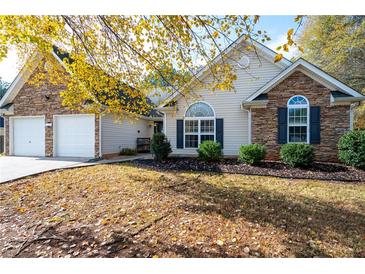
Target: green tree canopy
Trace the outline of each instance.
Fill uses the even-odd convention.
[[[365,94],[365,16],[311,16],[307,17],[299,39],[300,44],[304,49],[303,57],[358,91]],[[365,127],[365,104],[357,109],[356,118],[356,123],[358,127]]]
[[[2,80],[1,76],[0,78],[0,100],[3,97],[6,92],[9,85],[10,84]]]

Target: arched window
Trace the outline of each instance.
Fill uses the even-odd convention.
[[[288,143],[309,143],[309,102],[305,96],[297,95],[292,97],[288,101],[287,105],[288,109]]]
[[[185,114],[184,125],[184,140],[185,148],[198,148],[199,144],[207,140],[215,140],[215,115],[214,111],[211,106],[206,103],[202,102],[198,102],[191,105],[187,110]]]
[[[214,112],[212,108],[207,104],[203,102],[199,102],[195,103],[188,108],[186,112],[185,117],[214,117]]]

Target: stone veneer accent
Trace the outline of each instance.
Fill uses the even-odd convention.
[[[337,143],[341,135],[347,131],[350,126],[349,124],[350,106],[330,106],[330,90],[306,75],[300,71],[296,71],[267,93],[269,102],[266,108],[256,109],[252,109],[252,143],[258,143],[265,144],[267,148],[267,159],[274,160],[279,160],[279,155],[280,145],[277,140],[278,126],[277,107],[286,107],[288,99],[295,95],[304,95],[309,101],[310,106],[321,106],[321,112],[320,122],[321,126],[321,143],[313,145],[315,152],[315,160],[320,161],[337,162]]]
[[[45,154],[48,158],[54,156],[53,145],[53,115],[68,114],[80,114],[80,112],[71,110],[68,109],[61,104],[62,101],[59,92],[65,89],[65,84],[55,85],[46,80],[38,87],[29,83],[39,71],[38,67],[30,77],[30,81],[27,81],[21,89],[13,101],[14,115],[9,116],[5,115],[5,129],[6,133],[5,144],[5,151],[6,155],[9,155],[9,117],[14,116],[30,116],[45,115],[45,123],[52,123],[51,127],[45,127]],[[99,157],[99,116],[95,114],[95,157]]]

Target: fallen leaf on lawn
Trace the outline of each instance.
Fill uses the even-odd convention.
[[[23,207],[18,207],[17,209],[20,213],[24,213],[27,209]]]
[[[33,185],[28,185],[26,188],[26,190],[28,193],[33,192]]]
[[[61,208],[68,208],[68,205],[65,203],[61,205]]]
[[[109,224],[108,223],[108,220],[106,219],[102,219],[100,222],[100,224],[105,225]]]
[[[50,222],[61,222],[62,220],[62,218],[58,216],[56,216],[52,217],[49,221]]]

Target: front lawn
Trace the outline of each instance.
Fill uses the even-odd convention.
[[[113,164],[58,171],[24,179],[10,184],[0,185],[0,252],[3,257],[145,257],[365,257],[365,184],[306,180],[296,180],[229,174],[155,171],[129,164]]]

